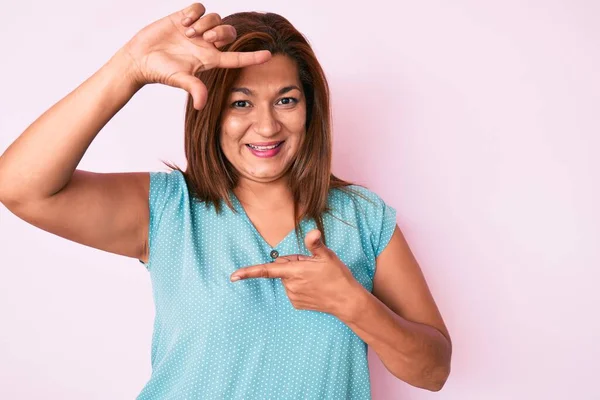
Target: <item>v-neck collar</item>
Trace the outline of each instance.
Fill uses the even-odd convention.
[[[271,246],[258,231],[247,214],[241,202],[232,190],[230,190],[232,200],[235,208],[240,213],[262,244],[270,249],[280,249],[287,241],[291,237],[295,235],[295,227],[282,239],[275,246]],[[305,220],[303,220],[299,223],[301,223]]]

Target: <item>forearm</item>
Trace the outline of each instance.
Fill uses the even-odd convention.
[[[451,344],[438,330],[430,326],[409,321],[397,315],[375,296],[358,284],[352,301],[346,304],[343,313],[339,313],[338,317],[345,323],[364,341],[376,352],[384,365],[394,376],[414,386],[436,391],[441,389],[450,372]]]
[[[0,158],[0,200],[22,202],[49,197],[59,191],[67,184],[85,152],[95,137],[102,128],[131,98],[140,87],[134,83],[130,73],[129,60],[121,49],[94,74],[38,118],[7,148]]]

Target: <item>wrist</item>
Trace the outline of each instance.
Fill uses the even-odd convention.
[[[138,65],[125,46],[124,46],[115,53],[107,63],[105,67],[121,78],[123,83],[134,93],[141,89],[145,84],[139,73]]]
[[[358,281],[354,281],[350,287],[346,292],[345,300],[339,305],[336,315],[339,319],[346,323],[354,323],[360,316],[364,312],[365,308],[368,304],[370,294]]]

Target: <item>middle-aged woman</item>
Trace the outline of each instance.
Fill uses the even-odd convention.
[[[422,273],[395,221],[396,212],[371,190],[339,179],[331,173],[331,137],[329,96],[326,78],[306,39],[284,18],[274,13],[237,13],[222,19],[197,3],[144,27],[87,80],[43,114],[16,139],[0,158],[0,201],[18,217],[46,231],[98,249],[139,259],[150,273],[156,310],[151,359],[153,373],[137,399],[368,399],[371,395],[366,345],[371,345],[391,374],[412,385],[434,391],[441,390],[450,372],[451,339]],[[185,117],[186,170],[171,165],[171,172],[97,173],[75,169],[85,152],[102,127],[146,84],[160,83],[184,89],[190,94]]]

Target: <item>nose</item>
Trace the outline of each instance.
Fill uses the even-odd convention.
[[[267,137],[272,136],[280,131],[281,125],[273,113],[272,107],[257,107],[256,118],[253,124],[253,128],[256,133],[262,136]]]

